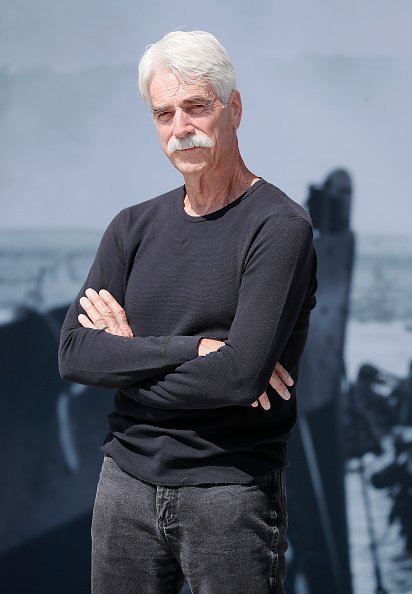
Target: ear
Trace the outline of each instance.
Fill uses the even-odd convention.
[[[233,118],[233,122],[235,129],[238,129],[241,121],[242,113],[242,103],[240,94],[238,90],[233,90],[229,98],[228,106],[231,110],[232,116]]]

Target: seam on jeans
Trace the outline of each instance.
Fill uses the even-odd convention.
[[[270,578],[271,592],[275,593],[276,588],[277,584],[277,577],[278,555],[278,547],[279,531],[277,526],[273,526],[273,531],[271,548],[272,558],[272,564]]]
[[[285,475],[285,471],[284,469],[280,469],[279,474],[280,472],[280,481],[279,479],[280,487],[280,495],[279,493],[281,507],[285,518],[288,519],[287,500],[286,490]]]
[[[271,546],[272,562],[270,577],[270,592],[274,594],[276,592],[277,582],[278,556],[278,551],[279,531],[275,521],[278,519],[277,506],[279,494],[279,470],[274,470],[272,474],[271,491],[271,514],[273,523],[272,530],[273,529]]]

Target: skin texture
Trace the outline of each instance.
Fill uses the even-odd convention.
[[[232,91],[227,104],[223,104],[211,86],[206,83],[186,84],[168,70],[159,70],[153,78],[150,87],[151,110],[161,147],[172,164],[183,175],[186,189],[184,204],[185,211],[192,216],[201,216],[222,208],[237,198],[259,179],[245,165],[239,152],[237,134],[242,114],[242,102],[238,90]],[[89,287],[80,303],[86,314],[80,314],[78,320],[83,327],[96,330],[105,325],[105,332],[127,337],[134,337],[127,320],[126,312],[106,290],[96,291]],[[277,362],[269,382],[281,397],[286,400],[291,397],[287,387],[293,385],[293,380],[285,369]],[[199,147],[173,151],[168,150],[170,140],[183,141],[193,136],[207,137],[213,142],[209,148]],[[202,338],[198,345],[198,356],[204,356],[222,347],[226,343],[214,339]],[[265,391],[251,406],[256,407],[260,405],[267,411],[270,407],[269,399]]]

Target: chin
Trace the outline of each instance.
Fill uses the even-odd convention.
[[[173,166],[177,169],[183,174],[187,174],[206,170],[208,167],[208,163],[204,160],[192,158],[193,159],[187,159],[175,158],[171,159]]]

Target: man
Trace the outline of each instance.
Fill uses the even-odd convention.
[[[299,362],[306,340],[310,311],[315,306],[316,264],[310,219],[305,211],[278,189],[247,169],[239,153],[237,135],[243,109],[233,69],[226,52],[213,35],[199,31],[170,33],[147,49],[139,64],[139,90],[149,104],[163,151],[184,178],[184,186],[121,211],[107,228],[89,274],[63,325],[59,355],[62,378],[90,385],[117,388],[108,436],[103,446],[105,455],[97,491],[92,524],[92,584],[94,593],[154,593],[180,592],[185,576],[193,593],[283,593],[287,515],[284,469],[287,464],[286,443],[296,419],[295,391]]]

